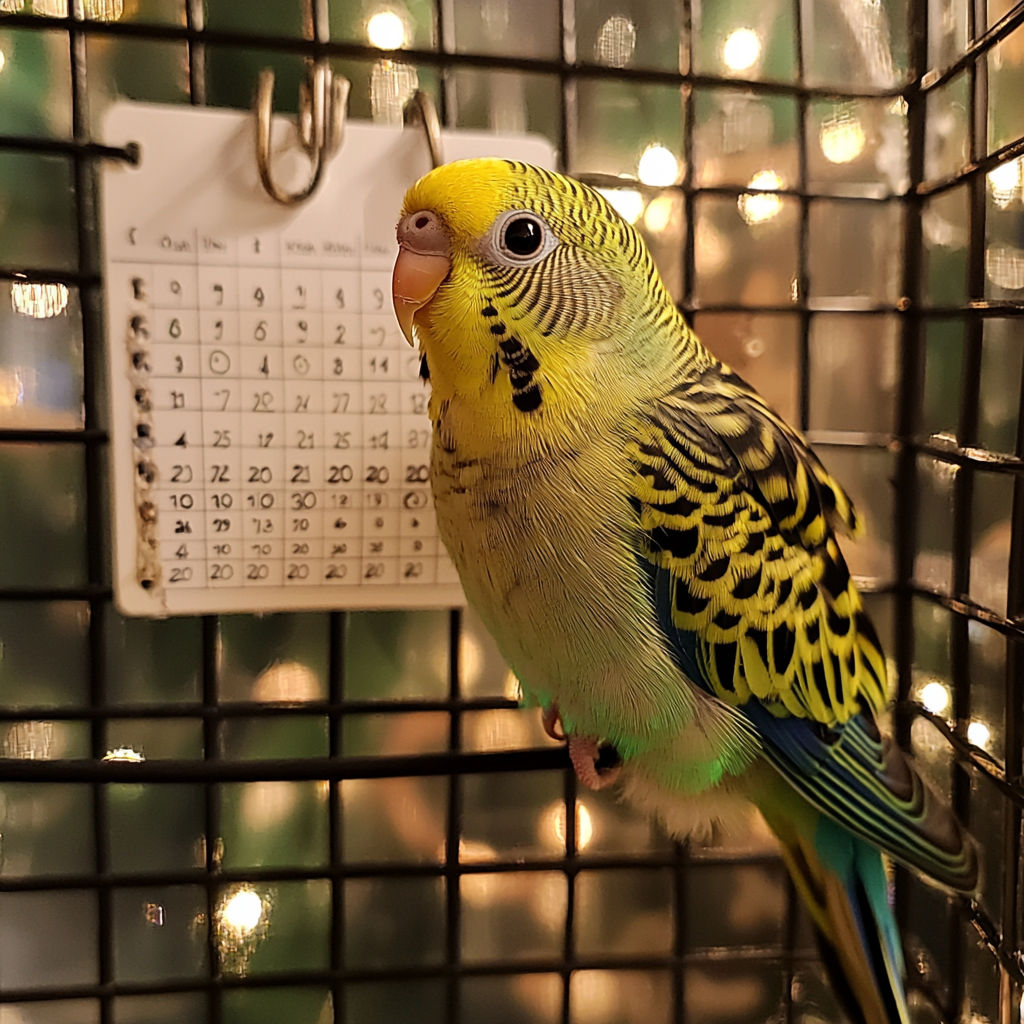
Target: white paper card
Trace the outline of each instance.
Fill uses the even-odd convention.
[[[103,128],[108,145],[140,144],[140,166],[105,165],[102,192],[111,406],[116,601],[126,615],[152,615],[338,608],[420,608],[463,603],[459,580],[437,535],[428,480],[430,428],[418,359],[401,334],[391,304],[390,275],[397,250],[394,231],[405,189],[430,168],[423,131],[350,122],[315,197],[292,209],[271,201],[257,179],[252,114],[123,102],[110,109]],[[448,131],[442,135],[446,159],[499,155],[553,168],[555,154],[546,139]],[[274,166],[286,186],[300,182],[303,165],[290,124],[276,120]]]

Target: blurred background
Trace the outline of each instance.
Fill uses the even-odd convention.
[[[845,550],[887,648],[898,699],[891,727],[986,846],[984,889],[977,904],[953,900],[895,872],[916,1021],[1017,1024],[1021,999],[1020,786],[1024,707],[1024,435],[1020,416],[1024,344],[1024,5],[998,0],[178,0],[0,0],[0,1024],[763,1024],[824,1024],[844,1020],[826,986],[809,927],[762,821],[682,847],[604,794],[580,793],[559,759],[511,755],[505,772],[471,770],[468,755],[545,746],[536,711],[516,709],[517,686],[476,618],[460,611],[222,616],[159,622],[121,619],[110,603],[102,301],[95,195],[97,124],[113,99],[249,108],[260,68],[275,68],[278,108],[293,111],[309,57],[324,56],[353,83],[348,116],[395,125],[415,88],[430,91],[447,126],[547,135],[566,170],[597,183],[650,243],[669,288],[707,344],[804,431],[865,513],[868,537]],[[213,765],[201,781],[125,784],[35,780],[17,760],[130,759]],[[307,759],[299,781],[216,781],[246,761]],[[344,778],[332,759],[378,757],[380,778]],[[445,774],[415,775],[413,757],[440,754]]]

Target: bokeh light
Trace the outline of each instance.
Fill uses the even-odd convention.
[[[401,17],[393,11],[384,10],[376,13],[369,18],[367,24],[367,36],[371,45],[384,50],[394,50],[403,47],[407,41],[407,37],[405,25]]]
[[[925,685],[921,690],[920,697],[922,703],[926,709],[934,714],[941,714],[946,711],[950,703],[950,694],[948,688],[940,682],[933,680]]]
[[[723,44],[722,55],[723,62],[732,71],[743,71],[752,68],[760,58],[762,49],[761,39],[757,32],[749,28],[739,28],[730,33]]]
[[[973,721],[968,725],[967,734],[968,741],[978,747],[985,748],[991,739],[991,735],[990,730],[987,725],[979,721]]]
[[[643,152],[638,163],[638,176],[642,184],[654,187],[663,187],[675,184],[679,176],[679,165],[678,161],[671,151],[661,144],[651,144]]]
[[[764,193],[744,193],[738,199],[738,207],[742,217],[749,225],[763,224],[778,215],[782,208],[782,197]],[[774,191],[782,188],[784,184],[783,180],[774,170],[762,170],[753,175],[747,187]]]
[[[849,163],[855,159],[863,152],[866,142],[866,134],[862,125],[858,118],[850,112],[843,112],[827,120],[822,124],[820,134],[820,144],[825,158],[835,164]]]
[[[65,285],[58,283],[43,284],[14,281],[11,286],[11,301],[14,312],[40,319],[54,317],[63,312],[67,305],[69,293]]]
[[[632,225],[639,219],[644,207],[643,197],[639,191],[634,189],[609,189],[599,188],[598,192],[605,197],[622,218]]]

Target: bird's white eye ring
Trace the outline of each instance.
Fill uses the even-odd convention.
[[[494,223],[483,240],[484,254],[497,263],[515,266],[527,266],[539,262],[561,243],[543,217],[531,211],[523,210],[513,210],[502,214]]]

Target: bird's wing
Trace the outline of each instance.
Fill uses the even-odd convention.
[[[659,619],[681,666],[694,682],[743,713],[759,732],[767,759],[817,808],[857,834],[953,888],[972,890],[977,874],[974,846],[894,744],[879,733],[873,718],[887,703],[887,673],[882,649],[834,537],[835,528],[857,529],[856,517],[848,498],[802,441],[745,384],[724,368],[712,368],[655,404],[630,449],[636,468],[633,493],[641,530],[641,560],[647,568]]]

